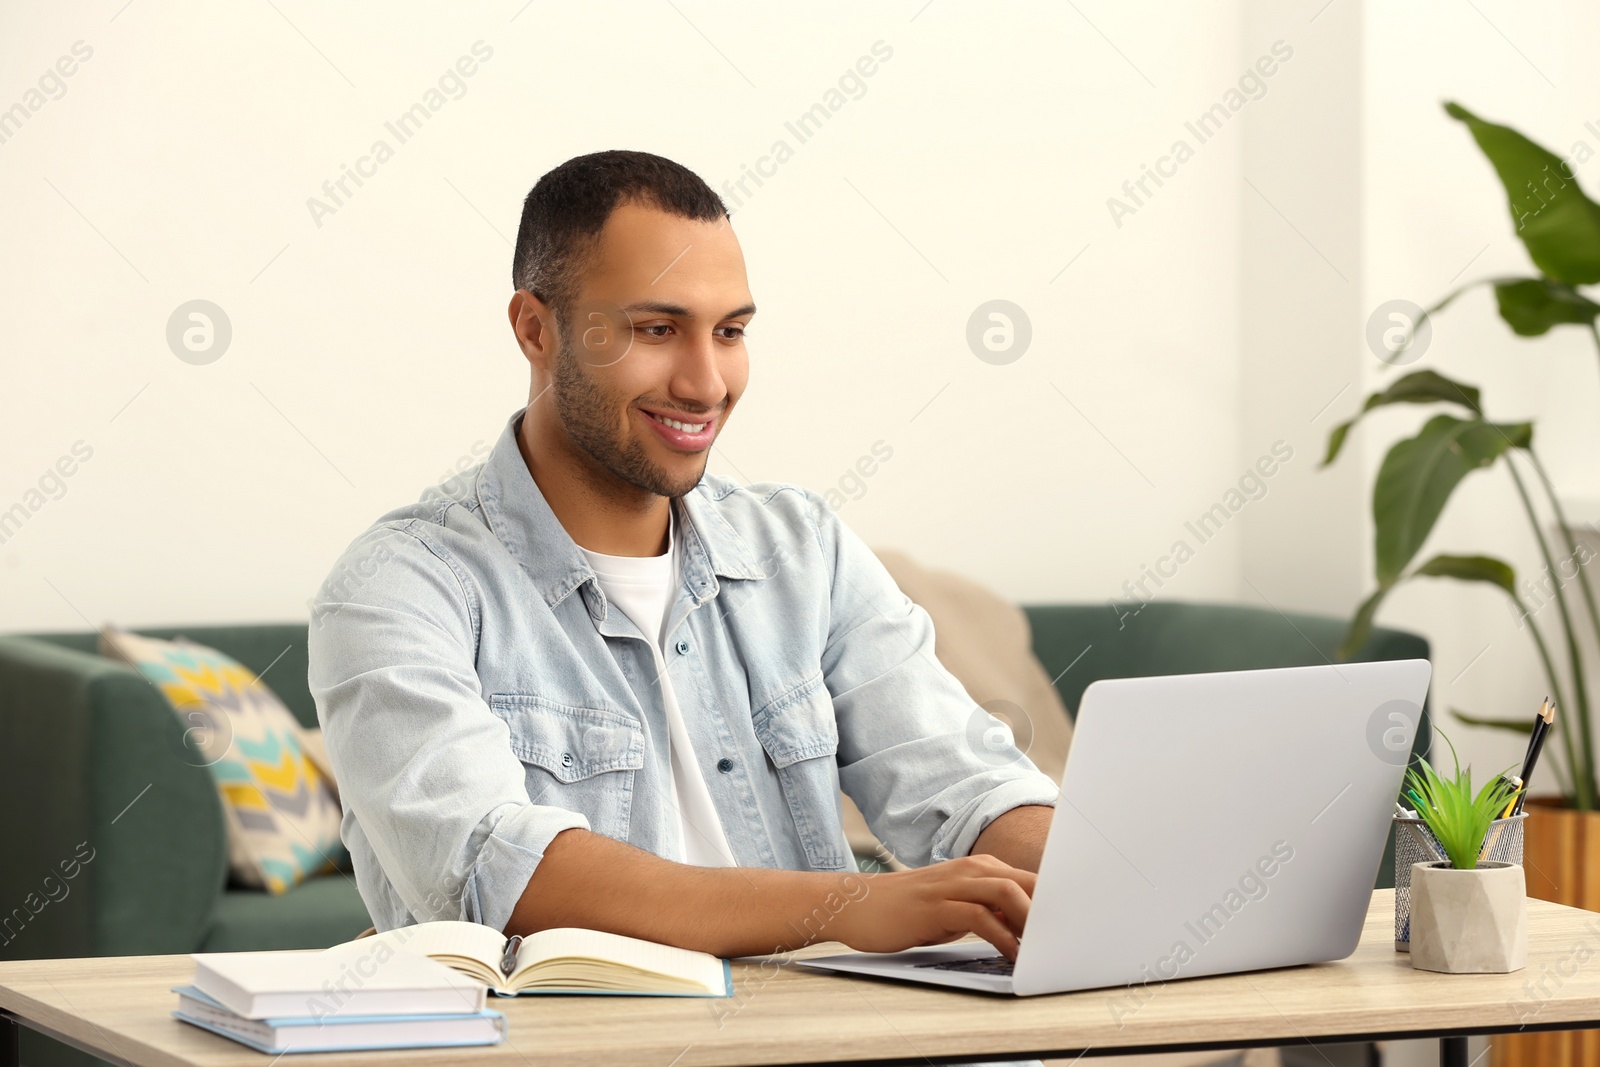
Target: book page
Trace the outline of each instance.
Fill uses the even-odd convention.
[[[524,938],[518,953],[518,966],[509,984],[515,985],[526,969],[548,962],[564,960],[591,960],[653,974],[671,976],[720,991],[724,986],[722,962],[709,954],[605,932],[575,928],[559,928],[539,932]],[[636,985],[624,975],[618,975],[619,988],[631,988]]]
[[[389,947],[428,956],[457,956],[477,961],[498,977],[500,973],[499,965],[506,940],[501,933],[481,924],[457,921],[437,921],[407,926],[335,947],[341,949],[375,946],[379,942],[385,942]]]

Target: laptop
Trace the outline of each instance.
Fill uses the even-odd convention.
[[[884,954],[854,953],[796,961],[811,968],[1021,996],[1127,985],[1133,1006],[1167,980],[1337,960],[1352,954],[1360,937],[1431,674],[1430,662],[1418,659],[1096,681],[1085,690],[1020,949],[1014,965],[983,942]]]

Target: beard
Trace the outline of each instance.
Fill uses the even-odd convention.
[[[698,484],[704,473],[707,459],[702,457],[699,469],[692,477],[675,477],[650,460],[643,442],[616,431],[614,421],[618,400],[590,376],[575,346],[563,337],[556,361],[551,389],[553,406],[569,438],[599,466],[620,480],[638,489],[671,499],[683,497]]]

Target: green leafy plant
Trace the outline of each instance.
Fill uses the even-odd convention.
[[[1367,641],[1381,602],[1400,584],[1415,577],[1442,577],[1488,584],[1509,597],[1532,641],[1562,715],[1556,725],[1565,769],[1556,768],[1560,789],[1571,808],[1597,809],[1595,750],[1590,719],[1590,688],[1583,669],[1583,649],[1600,641],[1600,609],[1585,565],[1595,554],[1577,540],[1534,445],[1532,421],[1495,422],[1486,415],[1479,389],[1426,368],[1408,373],[1368,397],[1359,413],[1331,431],[1322,467],[1335,461],[1352,429],[1369,411],[1397,404],[1440,404],[1450,410],[1431,416],[1416,435],[1392,444],[1383,460],[1373,490],[1376,590],[1356,609],[1338,654],[1347,659]],[[1564,160],[1509,127],[1485,121],[1453,102],[1444,110],[1466,126],[1504,185],[1514,227],[1539,274],[1529,277],[1500,277],[1471,282],[1445,295],[1426,314],[1439,313],[1466,290],[1485,284],[1493,289],[1499,315],[1517,336],[1537,337],[1560,325],[1585,326],[1600,352],[1599,304],[1577,288],[1600,282],[1600,206],[1584,194]],[[1518,590],[1515,572],[1506,561],[1487,555],[1438,555],[1412,566],[1454,490],[1469,473],[1504,463],[1553,585],[1554,618],[1539,620]],[[1485,718],[1451,710],[1462,722],[1527,733],[1533,718]],[[1534,502],[1540,494],[1554,518],[1555,534],[1548,534]],[[1420,323],[1412,323],[1396,355],[1408,348]],[[1558,667],[1558,657],[1564,657],[1570,690]],[[1584,618],[1574,602],[1581,598]]]
[[[1474,792],[1470,765],[1463,772],[1452,744],[1451,751],[1455,764],[1455,775],[1447,780],[1424,758],[1407,770],[1408,791],[1418,803],[1417,813],[1444,850],[1453,868],[1476,869],[1490,825],[1521,791],[1504,774],[1496,776]]]

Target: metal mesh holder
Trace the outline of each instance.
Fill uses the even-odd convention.
[[[1409,952],[1410,890],[1413,864],[1446,859],[1444,852],[1422,819],[1395,817],[1395,949]],[[1508,818],[1495,820],[1486,834],[1484,847],[1480,854],[1480,861],[1501,862],[1521,864],[1523,859],[1524,827],[1527,811]]]

